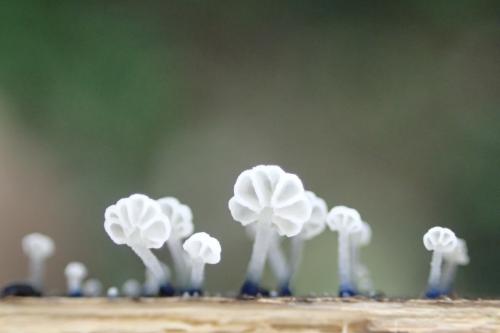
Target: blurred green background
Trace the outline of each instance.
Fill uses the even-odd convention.
[[[120,285],[127,277],[143,278],[142,264],[126,246],[114,246],[103,230],[103,210],[120,198],[139,191],[155,197],[173,195],[192,207],[197,231],[207,231],[222,240],[223,262],[206,270],[209,290],[236,290],[243,279],[251,245],[242,227],[231,219],[227,206],[235,179],[242,170],[261,163],[273,163],[301,176],[307,187],[326,199],[330,207],[339,203],[356,207],[373,228],[373,243],[362,254],[372,272],[377,288],[393,296],[419,296],[424,290],[431,256],[422,246],[422,236],[431,225],[448,226],[468,242],[472,264],[459,271],[458,288],[465,296],[500,296],[500,109],[500,3],[496,1],[253,1],[5,1],[0,4],[0,204],[2,214],[0,234],[1,284],[24,277],[27,261],[20,248],[20,238],[33,230],[54,236],[58,253],[49,263],[49,289],[64,289],[63,266],[72,259],[86,262],[91,275],[101,278],[107,285]],[[305,260],[295,285],[298,292],[336,292],[336,235],[328,231],[306,245]],[[168,259],[167,249],[158,252],[163,259]]]

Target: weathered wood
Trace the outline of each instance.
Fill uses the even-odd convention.
[[[183,332],[396,332],[500,332],[500,301],[490,300],[445,300],[433,301],[415,300],[403,301],[343,300],[332,298],[239,300],[219,298],[185,299],[176,298],[128,300],[47,298],[41,299],[8,299],[0,302],[0,333],[32,333],[36,332],[59,333],[130,333]]]

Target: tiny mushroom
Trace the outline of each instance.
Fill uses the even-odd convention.
[[[164,214],[169,218],[171,225],[171,234],[167,242],[168,247],[175,267],[176,275],[176,282],[178,286],[185,287],[185,284],[189,277],[189,270],[188,261],[182,247],[182,241],[193,233],[194,228],[192,220],[192,212],[189,206],[183,204],[177,199],[173,197],[165,197],[157,200]]]
[[[228,205],[233,219],[245,226],[257,222],[257,229],[247,273],[246,280],[241,289],[243,295],[255,296],[261,293],[260,283],[269,250],[272,244],[273,230],[281,236],[291,237],[297,235],[301,230],[305,222],[311,217],[311,205],[306,196],[302,182],[296,175],[283,171],[280,167],[271,165],[260,165],[250,169],[243,171],[238,177],[234,186],[234,195],[229,201]]]
[[[423,237],[423,241],[425,248],[429,251],[433,251],[431,263],[431,267],[428,282],[428,288],[426,294],[426,298],[436,298],[442,295],[442,291],[440,290],[441,272],[442,268],[443,256],[454,251],[457,246],[458,241],[453,231],[447,228],[437,226],[428,230]]]
[[[189,291],[188,292],[193,295],[201,295],[204,279],[204,270],[205,264],[216,264],[220,262],[221,258],[221,245],[217,239],[204,232],[198,232],[189,237],[183,244],[183,248],[187,253],[191,261],[191,275]]]
[[[101,282],[98,279],[92,278],[87,280],[83,283],[82,290],[83,296],[88,297],[98,297],[102,294],[103,286]]]
[[[87,269],[83,263],[79,262],[70,262],[66,267],[64,272],[66,277],[67,283],[67,290],[68,296],[75,297],[79,297],[83,296],[82,283],[87,275]]]
[[[134,298],[140,297],[142,293],[142,287],[140,283],[135,279],[127,279],[122,286],[122,294],[127,297]]]
[[[22,249],[29,258],[29,280],[33,287],[40,291],[43,289],[43,278],[45,269],[44,268],[45,260],[53,255],[55,248],[53,240],[48,236],[38,233],[32,233],[25,236],[22,240]]]
[[[359,213],[355,209],[343,206],[336,206],[331,209],[327,217],[327,223],[330,229],[338,232],[338,265],[340,285],[339,292],[339,296],[342,297],[354,296],[356,294],[354,282],[351,275],[352,272],[350,254],[351,249],[350,242],[351,235],[361,230],[362,226],[362,221]]]
[[[161,248],[169,238],[171,230],[170,222],[167,216],[163,213],[159,204],[154,200],[142,194],[134,194],[126,198],[120,199],[116,204],[112,205],[106,209],[104,226],[107,233],[114,243],[119,245],[126,244],[138,255],[148,269],[160,280],[165,279],[164,272],[158,259],[150,250]]]
[[[465,240],[458,238],[456,248],[451,252],[445,254],[444,257],[443,269],[441,278],[440,287],[441,292],[446,295],[450,295],[452,293],[453,283],[455,278],[457,267],[458,265],[463,266],[468,265],[470,259],[469,259],[467,246]]]

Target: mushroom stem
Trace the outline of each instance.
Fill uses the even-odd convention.
[[[167,245],[171,254],[172,259],[175,267],[176,279],[176,283],[181,286],[185,284],[188,277],[188,264],[185,257],[185,253],[182,247],[182,243],[180,238],[176,237],[170,237],[167,241]]]
[[[257,221],[257,228],[250,261],[247,272],[247,280],[254,283],[258,285],[261,279],[263,272],[266,260],[269,250],[274,232],[271,227],[271,222],[268,220]]]
[[[204,277],[205,262],[202,260],[194,260],[192,261],[191,270],[191,276],[190,285],[191,289],[196,290],[201,290],[203,285]]]
[[[340,288],[341,292],[344,290],[352,290],[353,287],[351,279],[350,257],[349,234],[343,231],[339,231],[338,244],[338,268],[339,272]]]
[[[457,269],[457,264],[453,262],[445,261],[442,272],[440,283],[440,289],[443,293],[448,294],[451,292],[456,273]]]
[[[288,287],[290,275],[290,270],[286,259],[280,244],[278,237],[274,237],[271,243],[269,251],[269,262],[272,270],[277,280],[280,287]]]
[[[290,247],[290,274],[289,279],[291,280],[299,269],[300,265],[302,261],[302,256],[304,244],[304,239],[301,234],[291,238]]]
[[[430,266],[431,266],[428,282],[428,286],[429,290],[432,290],[437,291],[439,288],[441,276],[441,272],[443,257],[442,252],[434,250],[433,253]]]
[[[31,283],[36,289],[41,290],[43,285],[44,265],[44,260],[40,258],[31,257],[29,261],[29,279]]]
[[[164,272],[159,261],[155,255],[153,254],[151,250],[144,246],[140,245],[131,245],[131,247],[136,254],[140,257],[144,264],[153,274],[160,281],[164,279]]]

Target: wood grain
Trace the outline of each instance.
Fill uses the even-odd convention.
[[[356,332],[486,332],[500,332],[500,300],[443,300],[435,301],[413,300],[406,301],[342,300],[334,298],[237,300],[221,298],[184,299],[180,298],[146,299],[133,300],[127,299],[88,299],[45,298],[41,299],[8,299],[0,301],[0,332],[4,333],[64,333],[138,333],[193,332]]]

